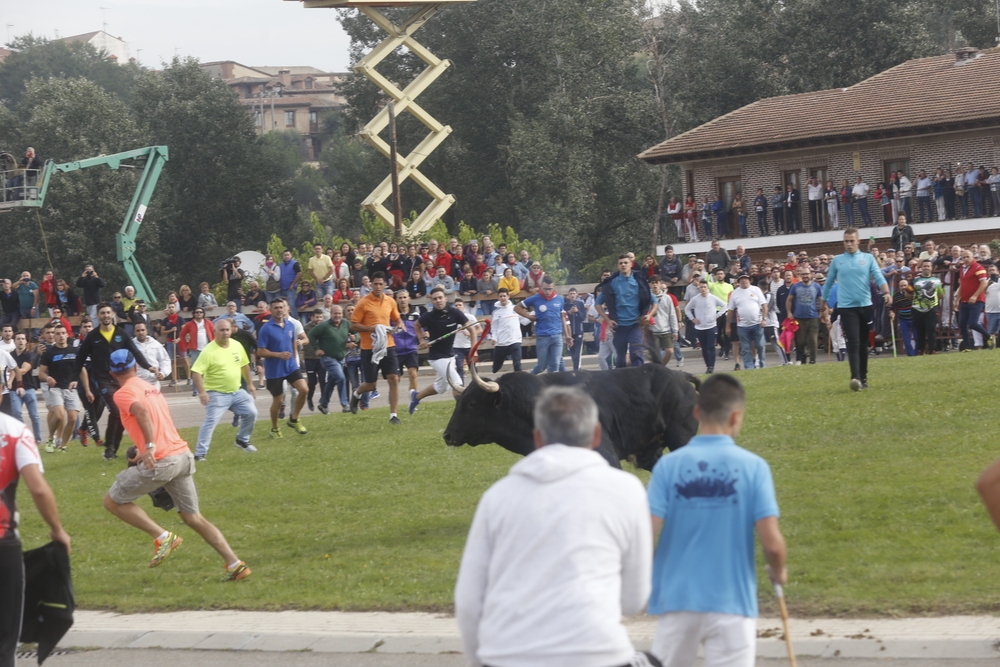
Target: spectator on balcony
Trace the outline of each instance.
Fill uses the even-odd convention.
[[[258,281],[254,280],[250,282],[249,290],[242,300],[242,305],[253,307],[259,302],[265,299],[264,294],[260,289]]]
[[[538,294],[540,292],[545,275],[539,262],[535,261],[531,265],[528,276],[525,280],[523,290],[530,295]]]
[[[406,283],[405,289],[411,298],[420,298],[425,296],[428,291],[427,285],[423,277],[423,273],[420,268],[416,268],[412,271],[410,279]],[[349,300],[349,293],[344,296]]]
[[[359,256],[355,258],[353,263],[354,267],[352,274],[352,279],[351,286],[356,289],[362,287],[363,279],[368,277],[368,271],[364,267],[365,259]]]
[[[828,180],[823,191],[823,199],[826,203],[827,213],[831,223],[831,227],[835,230],[839,228],[838,192],[834,186],[832,180]]]
[[[682,241],[684,237],[683,232],[683,215],[681,203],[678,201],[677,197],[672,197],[668,205],[667,210],[675,225],[677,237],[678,241]]]
[[[981,165],[978,169],[978,181],[977,183],[980,195],[981,205],[981,215],[984,217],[991,214],[992,202],[989,192],[989,185],[988,183],[989,171],[985,166]]]
[[[928,176],[925,170],[919,170],[916,183],[916,193],[919,222],[930,222],[934,221],[934,217],[931,207],[931,200],[933,193],[933,182]]]
[[[784,198],[780,186],[775,186],[775,192],[770,198],[770,202],[776,235],[780,235],[785,233],[784,222]]]
[[[247,316],[240,312],[237,302],[233,301],[229,301],[226,305],[226,312],[222,315],[215,318],[212,325],[216,325],[222,320],[227,320],[233,323],[235,329],[241,329],[249,332],[254,330],[253,322]]]
[[[711,239],[713,235],[712,233],[711,218],[712,205],[708,196],[706,196],[701,204],[697,204],[697,211],[699,212],[706,240]]]
[[[991,168],[991,174],[987,180],[992,206],[992,215],[995,217],[1000,215],[1000,170],[996,167]]]
[[[743,199],[741,193],[737,192],[734,197],[732,204],[732,210],[734,217],[738,221],[741,237],[746,238],[749,236],[747,225],[747,213],[746,204]]]
[[[972,162],[968,162],[965,176],[965,190],[971,203],[970,208],[970,214],[974,214],[974,218],[982,217],[982,210],[981,191],[978,187],[979,177],[979,171]]]
[[[435,287],[439,286],[443,289],[446,295],[452,295],[455,291],[455,283],[452,277],[447,274],[445,267],[441,266],[437,266],[437,274],[428,287],[432,291]]]
[[[56,305],[55,295],[54,297],[55,283],[52,270],[47,270],[44,275],[39,287],[40,297],[40,309],[41,313],[50,312],[52,308]]]
[[[787,231],[790,233],[802,232],[800,217],[800,192],[790,183],[786,185],[785,202],[787,210],[786,220],[787,224]]]
[[[215,297],[210,290],[210,286],[207,282],[203,282],[199,285],[200,293],[197,300],[197,307],[203,308],[207,312],[208,310],[218,308],[218,303]]]
[[[844,210],[845,224],[848,227],[854,227],[853,190],[847,179],[842,179],[842,183],[839,192],[840,200]]]
[[[946,180],[943,169],[938,168],[935,173],[932,184],[932,189],[935,207],[938,221],[943,221],[947,219],[945,196],[945,184]]]
[[[897,215],[897,220],[900,213],[905,213],[908,219],[912,217],[912,205],[913,185],[911,180],[901,170],[897,172],[899,207]]]
[[[711,210],[715,216],[717,232],[717,237],[724,239],[727,235],[727,231],[725,218],[726,214],[726,208],[725,203],[719,195],[716,195],[715,199],[711,206]]]
[[[966,218],[971,217],[971,213],[966,196],[966,176],[965,167],[960,164],[957,167],[954,179],[954,192],[956,207],[956,220],[959,216],[958,210],[961,209],[960,218]]]
[[[757,188],[756,196],[753,202],[754,209],[756,213],[759,232],[759,236],[768,236],[767,226],[766,221],[767,217],[768,199],[763,193],[763,188]]]
[[[873,223],[868,207],[868,202],[867,198],[870,190],[869,186],[863,182],[861,176],[857,176],[855,184],[852,189],[852,196],[858,206],[859,213],[865,227],[872,227]]]
[[[497,298],[499,286],[499,280],[495,275],[493,267],[487,267],[484,271],[481,278],[477,279],[477,293],[479,297],[479,304],[484,316],[491,316]]]
[[[687,235],[688,242],[698,242],[697,213],[697,205],[694,196],[689,193],[685,199],[684,208],[684,212]],[[684,240],[681,236],[679,240]]]
[[[197,305],[197,297],[194,296],[190,287],[186,284],[179,287],[178,312],[191,314]]]
[[[97,306],[101,301],[100,290],[106,286],[105,281],[99,277],[92,264],[87,264],[82,275],[76,282],[76,287],[83,289],[83,300],[86,307],[87,313],[93,321],[97,321]]]
[[[819,231],[823,229],[822,209],[823,191],[823,187],[816,176],[812,176],[807,183],[807,193],[811,227],[811,231]]]
[[[55,280],[55,289],[53,294],[56,307],[61,308],[63,312],[66,316],[74,316],[80,314],[80,304],[79,299],[70,287],[66,281],[60,278]]]
[[[880,226],[885,226],[892,223],[891,212],[891,194],[884,181],[878,181],[873,197],[873,203],[880,208],[881,214]]]

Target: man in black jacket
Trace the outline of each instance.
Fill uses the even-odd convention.
[[[114,323],[114,311],[109,303],[99,303],[96,308],[100,326],[94,329],[84,338],[76,358],[76,370],[86,391],[88,401],[94,401],[88,374],[84,367],[85,362],[90,361],[90,372],[94,374],[101,397],[108,409],[109,413],[105,436],[105,460],[115,459],[124,431],[118,408],[113,399],[119,385],[110,372],[110,358],[113,351],[126,348],[132,352],[138,364],[161,379],[158,368],[151,366],[136,346],[123,327]]]
[[[907,223],[907,218],[905,213],[899,213],[897,220],[897,227],[893,228],[891,239],[891,247],[898,253],[902,253],[906,245],[915,243],[915,236],[912,228]]]
[[[86,310],[92,321],[96,321],[98,305],[101,301],[100,294],[100,289],[104,288],[106,284],[104,280],[100,278],[92,265],[88,263],[85,267],[83,274],[76,282],[76,286],[83,289],[83,300]]]
[[[631,351],[632,365],[639,365],[643,363],[642,353],[644,344],[643,333],[640,323],[644,318],[648,318],[652,303],[651,292],[647,281],[639,272],[632,272],[632,262],[628,255],[621,254],[618,261],[619,270],[602,282],[595,307],[602,319],[606,321],[613,332],[613,342],[616,357],[615,362],[616,368],[626,367],[626,353]]]

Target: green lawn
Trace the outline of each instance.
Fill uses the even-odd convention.
[[[451,606],[452,588],[467,528],[480,494],[519,458],[495,446],[447,448],[440,437],[453,404],[426,404],[400,427],[390,428],[385,409],[358,414],[306,417],[309,435],[267,440],[267,424],[258,424],[255,456],[232,447],[233,428],[219,425],[209,459],[196,474],[203,513],[221,529],[255,573],[238,585],[221,584],[222,561],[172,513],[149,509],[155,520],[185,536],[184,546],[157,570],[145,567],[153,547],[145,535],[116,520],[101,507],[101,499],[122,463],[104,464],[96,451],[74,444],[66,455],[45,455],[48,479],[56,492],[65,526],[74,538],[73,564],[78,602],[82,607],[135,611],[207,608],[271,609],[446,610]],[[974,493],[973,479],[1000,451],[995,444],[989,368],[1000,362],[1000,351],[973,354],[873,360],[868,393],[850,393],[846,364],[777,368],[740,375],[751,396],[741,444],[764,456],[773,468],[789,551],[788,601],[796,614],[883,615],[989,612],[1000,608],[995,554],[1000,543]],[[25,542],[30,547],[44,543],[47,534],[25,491],[21,496]],[[771,611],[769,586],[761,585],[764,610]],[[182,433],[193,442],[194,429]]]

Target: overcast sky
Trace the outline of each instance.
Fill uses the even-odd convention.
[[[275,0],[0,0],[0,36],[3,40],[30,32],[51,39],[101,30],[103,21],[107,20],[107,32],[128,42],[130,55],[146,66],[155,68],[175,55],[195,57],[202,61],[234,60],[248,66],[309,65],[328,71],[347,71],[349,40],[337,21],[337,11],[330,9],[303,9],[301,2]]]

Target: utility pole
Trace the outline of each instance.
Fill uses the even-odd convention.
[[[9,44],[10,40],[11,28],[14,27],[14,24],[6,24],[7,32],[7,36],[6,43]]]
[[[396,120],[394,106],[394,102],[390,100],[388,107],[390,138],[390,151],[391,173],[392,193],[394,204],[394,223],[396,236],[401,238],[403,234],[402,223],[400,188],[398,176],[397,151]]]

